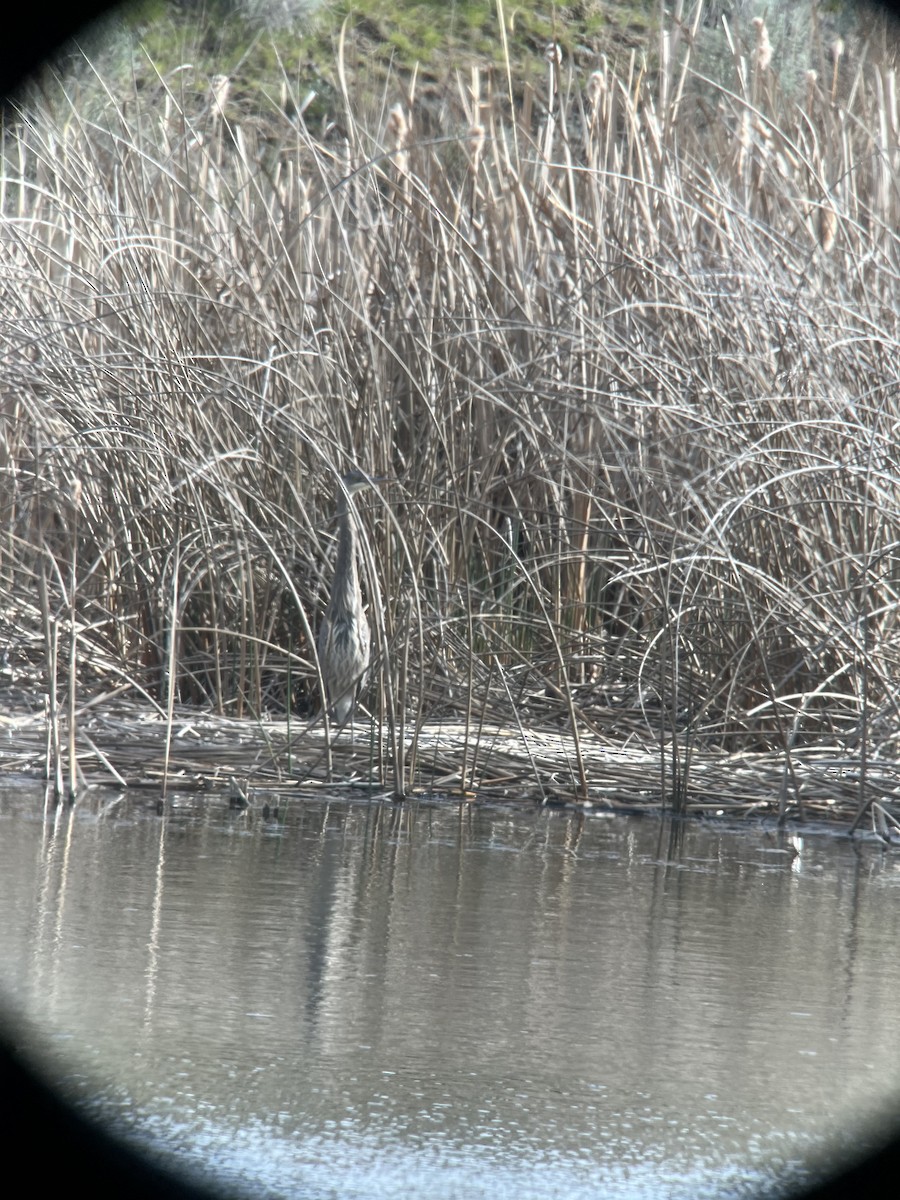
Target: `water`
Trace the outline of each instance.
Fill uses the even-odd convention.
[[[0,957],[5,1002],[68,1094],[170,1163],[266,1197],[565,1197],[746,1197],[781,1194],[837,1156],[863,1150],[880,1136],[885,1116],[899,1111],[900,856],[819,834],[778,841],[773,834],[691,824],[674,831],[662,822],[544,811],[282,802],[280,821],[230,811],[222,798],[184,798],[164,819],[144,799],[92,800],[44,820],[40,795],[0,792]]]

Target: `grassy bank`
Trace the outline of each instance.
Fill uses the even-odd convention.
[[[0,266],[4,371],[0,385],[0,612],[9,694],[32,703],[46,694],[53,729],[74,729],[77,704],[118,693],[162,707],[195,704],[224,716],[261,717],[316,709],[315,631],[328,582],[335,472],[354,462],[393,480],[359,505],[367,533],[364,571],[378,659],[370,701],[389,745],[384,771],[400,791],[415,773],[415,732],[429,720],[563,729],[574,737],[564,787],[585,795],[590,783],[580,739],[601,736],[660,747],[661,790],[681,805],[689,795],[692,754],[776,752],[785,762],[783,805],[801,794],[793,756],[808,749],[860,768],[864,800],[867,764],[899,757],[900,473],[897,469],[900,104],[890,64],[865,54],[833,56],[788,97],[763,24],[731,32],[732,75],[724,86],[692,72],[706,32],[699,5],[661,39],[652,73],[636,57],[584,66],[551,54],[535,80],[472,64],[438,95],[399,71],[377,100],[360,96],[337,60],[331,114],[307,123],[308,93],[277,74],[254,107],[233,104],[234,81],[185,70],[140,74],[127,94],[86,76],[32,100],[4,132]]]

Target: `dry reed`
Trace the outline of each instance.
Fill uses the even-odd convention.
[[[421,730],[442,719],[465,731],[440,776],[465,792],[483,777],[479,728],[486,719],[565,733],[571,740],[554,774],[527,760],[542,788],[587,797],[596,783],[595,738],[657,748],[654,790],[682,808],[694,794],[700,756],[777,755],[780,814],[803,802],[804,755],[861,765],[857,801],[868,805],[867,768],[898,758],[900,320],[900,113],[894,69],[885,61],[833,57],[794,99],[784,94],[764,23],[731,37],[733,81],[716,85],[693,71],[703,5],[663,34],[657,70],[600,61],[587,77],[549,53],[544,91],[473,67],[438,105],[401,81],[379,110],[357,99],[340,69],[342,110],[320,132],[306,126],[287,77],[269,112],[243,114],[220,77],[208,86],[185,70],[117,97],[86,76],[26,104],[3,132],[0,243],[3,367],[0,395],[1,621],[9,681],[73,730],[75,698],[130,696],[169,715],[186,703],[232,718],[300,717],[316,708],[315,629],[328,576],[334,472],[354,462],[396,481],[360,506],[366,530],[365,574],[377,654],[373,769],[395,795],[411,791],[428,769]],[[61,710],[56,674],[69,670],[69,718]]]

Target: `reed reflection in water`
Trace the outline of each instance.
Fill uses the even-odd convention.
[[[900,873],[881,851],[815,835],[780,844],[771,834],[532,810],[282,802],[281,821],[230,812],[222,801],[184,798],[163,818],[129,800],[107,809],[88,803],[45,823],[33,793],[0,795],[0,902],[8,916],[0,931],[3,991],[53,1071],[73,1095],[164,1156],[259,1196],[693,1197],[777,1194],[816,1170],[824,1154],[857,1152],[898,1098],[900,1064],[882,1049],[896,1042]]]

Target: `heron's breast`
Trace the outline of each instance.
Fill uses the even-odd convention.
[[[370,638],[368,623],[363,618],[343,619],[339,617],[332,619],[329,623],[327,646],[328,650],[333,654],[342,656],[353,657],[368,653]]]

